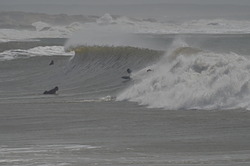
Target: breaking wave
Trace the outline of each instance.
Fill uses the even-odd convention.
[[[126,100],[132,101],[152,108],[162,108],[171,110],[188,109],[203,109],[208,110],[219,109],[250,108],[250,61],[247,57],[233,53],[221,54],[202,50],[190,47],[178,47],[173,51],[166,53],[159,62],[151,66],[152,72],[145,72],[145,68],[135,73],[133,77],[135,80],[134,84],[129,87],[117,96],[117,101]]]
[[[1,54],[2,58],[6,54],[12,54],[20,56],[13,64],[23,68],[21,75],[17,72],[13,74],[17,85],[25,85],[32,81],[37,83],[29,87],[31,92],[36,89],[42,92],[49,87],[60,86],[60,97],[53,100],[61,100],[70,102],[75,101],[121,101],[125,100],[135,102],[153,108],[160,108],[178,110],[199,109],[206,110],[244,108],[249,109],[250,105],[250,83],[250,61],[248,56],[244,56],[239,53],[220,53],[190,46],[182,40],[175,40],[172,45],[167,47],[166,52],[137,46],[88,45],[86,45],[66,48],[71,52],[65,52],[62,46],[44,47],[37,47],[25,50],[17,50],[5,51]],[[50,67],[46,67],[51,57],[45,58],[52,55],[56,63]],[[12,61],[0,62],[6,69]],[[4,75],[4,80],[13,80],[8,75]],[[26,94],[25,89],[19,89],[21,94]],[[124,80],[122,76],[128,76],[132,79]],[[20,58],[24,55],[35,58]],[[132,70],[131,74],[126,73],[128,68]],[[70,57],[62,57],[56,55],[64,55],[64,53]],[[8,95],[12,98],[12,91]],[[7,95],[2,95],[5,99]]]

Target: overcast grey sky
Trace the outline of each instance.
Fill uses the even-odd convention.
[[[246,5],[250,5],[250,0],[0,0],[0,4],[20,4],[25,3],[46,4],[44,3],[50,4],[54,3],[59,4],[70,4],[74,3],[89,4],[124,4],[143,3],[186,3],[205,4],[231,4]]]
[[[52,14],[62,14],[60,13],[69,14],[96,15],[100,16],[106,13],[113,15],[135,16],[147,18],[160,18],[158,17],[167,18],[165,17],[171,18],[170,20],[182,18],[186,19],[215,18],[224,18],[224,17],[237,19],[241,18],[246,19],[250,19],[250,0],[0,0],[0,11],[17,11],[34,12]]]

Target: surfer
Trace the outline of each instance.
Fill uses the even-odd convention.
[[[52,59],[49,65],[54,65],[54,61]]]
[[[130,74],[132,73],[132,71],[129,67],[127,70],[127,73],[130,75],[127,76],[122,76],[121,78],[128,80],[130,80],[131,79]]]
[[[59,89],[57,86],[56,87],[48,91],[46,91],[42,94],[56,94],[56,93]]]

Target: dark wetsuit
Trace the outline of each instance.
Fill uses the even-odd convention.
[[[56,87],[48,91],[46,91],[42,94],[56,94],[56,92],[57,92],[59,88],[56,86]]]

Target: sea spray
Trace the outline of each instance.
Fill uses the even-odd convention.
[[[204,51],[190,47],[178,47],[172,53],[168,52],[163,59],[165,59],[152,66],[153,71],[145,74],[146,68],[134,74],[134,77],[137,81],[123,92],[117,96],[117,100],[129,100],[152,108],[177,109],[222,109],[245,108],[250,108],[250,101],[249,85],[250,76],[250,60],[243,56],[234,53],[220,54],[212,52]],[[171,55],[171,61],[169,58]]]

